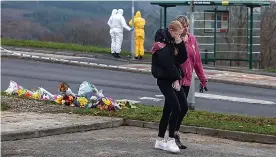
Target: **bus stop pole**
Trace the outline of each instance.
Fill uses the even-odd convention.
[[[131,51],[132,59],[136,58],[135,57],[135,43],[134,45],[135,38],[135,34],[133,33],[135,33],[134,29],[131,33]],[[134,0],[132,0],[132,27],[134,27]]]
[[[160,7],[160,30],[162,27],[162,22],[163,16],[162,15],[163,11],[162,13],[162,7]]]
[[[249,64],[249,68],[251,71],[253,67],[252,62],[253,54],[252,56],[253,46],[252,48],[253,42],[253,6],[251,6],[250,9],[250,55]]]
[[[167,28],[167,6],[164,6],[164,29]]]
[[[189,108],[192,109],[194,108],[195,102],[195,74],[196,73],[192,72],[192,78],[191,82],[190,89],[187,100],[189,105]],[[190,34],[194,35],[194,7],[193,0],[191,0],[190,7]]]

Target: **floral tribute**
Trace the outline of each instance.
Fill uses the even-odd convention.
[[[103,94],[103,90],[98,90],[95,85],[89,82],[85,81],[79,86],[79,89],[77,94],[73,93],[70,87],[67,83],[63,82],[60,83],[58,89],[59,93],[57,94],[53,94],[49,92],[45,89],[41,87],[38,87],[34,89],[30,90],[26,89],[19,85],[14,81],[11,80],[8,89],[4,91],[9,95],[14,95],[27,98],[39,100],[53,101],[58,104],[60,105],[64,105],[83,108],[97,108],[101,110],[112,111],[114,111],[129,108],[137,108],[131,102],[122,100],[115,100],[110,97]]]

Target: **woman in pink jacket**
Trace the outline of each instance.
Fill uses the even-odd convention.
[[[177,20],[182,24],[184,29],[183,32],[182,37],[184,41],[186,48],[188,58],[181,66],[183,73],[184,71],[184,76],[180,82],[184,90],[186,97],[188,97],[188,95],[191,83],[193,68],[201,82],[200,87],[200,92],[204,92],[203,91],[204,88],[206,92],[207,90],[207,80],[205,76],[202,64],[198,45],[196,40],[194,36],[188,33],[189,29],[189,22],[186,16],[180,16],[175,19]],[[180,149],[186,149],[186,146],[183,145],[180,140],[179,132],[180,126],[185,116],[186,115],[179,115],[175,136],[176,143]],[[194,109],[194,107],[189,105],[189,109]]]
[[[191,83],[193,69],[196,73],[201,83],[200,86],[201,87],[200,92],[203,92],[203,87],[206,91],[207,90],[206,85],[207,87],[207,79],[205,76],[201,60],[199,49],[197,42],[195,38],[192,34],[188,33],[189,29],[189,22],[186,16],[180,16],[176,18],[183,26],[184,30],[182,36],[185,43],[186,49],[187,49],[188,57],[187,61],[182,64],[181,66],[184,73],[184,76],[182,80],[181,79],[181,84],[183,87],[185,91],[186,96],[188,96],[189,91]]]

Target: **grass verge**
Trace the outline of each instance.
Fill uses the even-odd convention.
[[[182,124],[192,126],[205,127],[217,129],[229,130],[236,131],[241,131],[255,133],[272,135],[276,135],[276,118],[254,117],[234,115],[217,113],[213,113],[205,111],[189,111]],[[137,105],[137,109],[131,109],[123,110],[116,112],[110,112],[102,111],[95,109],[84,109],[78,108],[73,111],[73,113],[79,114],[99,116],[118,117],[126,119],[137,120],[152,122],[159,122],[162,114],[162,107],[153,106]]]
[[[82,45],[69,43],[50,42],[34,40],[25,40],[15,39],[5,38],[1,38],[1,45],[9,46],[22,47],[42,48],[47,48],[51,49],[64,50],[79,51],[89,53],[95,53],[110,54],[110,48],[97,47],[97,46]],[[123,56],[127,56],[131,54],[129,51],[121,51],[121,55]],[[146,52],[144,57],[149,58],[151,57],[151,54]]]
[[[276,73],[276,69],[268,68],[270,69],[266,69],[263,71],[270,72]]]
[[[10,109],[10,106],[6,103],[1,103],[1,111],[6,111]]]
[[[204,111],[189,111],[182,124],[184,125],[204,127],[227,130],[238,131],[271,135],[276,135],[276,118],[257,117],[236,115],[225,114],[219,113],[215,113]],[[58,112],[66,113],[70,112],[75,114],[86,115],[99,116],[116,117],[133,120],[138,120],[150,122],[159,122],[162,114],[162,107],[156,106],[146,106],[140,104],[134,109],[124,109],[119,111],[113,112],[104,111],[97,109],[87,109],[71,107],[64,108]],[[53,104],[52,102],[45,101],[45,107],[49,106]],[[8,106],[12,107],[12,103],[7,105],[4,106]],[[3,92],[0,94],[5,95]],[[9,107],[5,109],[9,110]],[[2,105],[1,108],[2,111]]]

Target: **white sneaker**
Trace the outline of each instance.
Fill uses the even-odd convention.
[[[166,150],[166,148],[167,144],[165,139],[158,138],[160,139],[156,139],[155,146],[156,149]]]
[[[166,145],[166,150],[171,152],[174,153],[179,153],[180,151],[179,147],[177,146],[174,138],[168,138]]]

